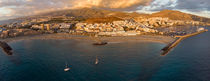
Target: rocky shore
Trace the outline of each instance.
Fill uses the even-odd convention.
[[[0,46],[7,55],[12,55],[13,53],[12,54],[12,49],[6,42],[0,41]]]

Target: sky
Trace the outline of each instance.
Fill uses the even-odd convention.
[[[15,18],[23,16],[28,16],[46,12],[59,10],[68,9],[88,8],[98,8],[122,11],[136,12],[145,13],[152,13],[157,12],[164,9],[177,10],[193,14],[210,18],[210,0],[0,0],[0,20],[4,20],[8,19]]]

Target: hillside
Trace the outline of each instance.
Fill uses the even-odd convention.
[[[210,22],[210,18],[207,18],[194,15],[186,13],[180,12],[181,11],[171,10],[162,10],[162,11],[155,13],[151,14],[150,17],[168,17],[169,19],[176,20],[190,20],[197,21],[206,22]]]
[[[82,18],[93,18],[108,17],[127,17],[140,16],[140,14],[136,13],[129,13],[117,11],[106,10],[100,9],[96,9],[84,8],[82,9],[74,9],[64,10],[56,11],[48,13],[46,13],[38,15],[39,16],[72,16]]]
[[[77,18],[82,18],[86,19],[93,18],[103,18],[110,17],[127,18],[132,18],[141,16],[142,17],[168,17],[169,19],[176,20],[192,20],[197,21],[206,22],[210,23],[210,18],[207,18],[194,15],[174,10],[163,10],[159,12],[151,14],[152,15],[147,14],[143,14],[137,13],[136,12],[130,13],[118,11],[114,11],[101,9],[96,9],[85,8],[81,9],[75,9],[65,10],[50,12],[51,13],[39,14],[42,16],[73,16]]]
[[[114,21],[118,21],[123,19],[121,19],[116,17],[105,17],[101,18],[90,18],[85,20],[86,23],[110,23]]]
[[[94,9],[88,8],[84,8],[82,9],[74,9],[64,10],[56,11],[48,13],[45,13],[34,16],[32,17],[45,16],[49,16],[47,17],[52,16],[50,17],[63,16],[72,17],[72,16],[78,19],[85,20],[85,22],[90,23],[94,23],[111,22],[124,19],[125,18],[130,18],[142,16],[147,15],[145,14],[140,14],[135,12],[131,13],[124,12],[118,11],[105,10],[101,9]]]
[[[92,9],[74,9],[72,10],[66,10],[56,11],[48,13],[40,14],[42,16],[70,16],[79,17],[82,18],[80,17],[85,18],[100,17],[105,17],[103,16],[107,14],[112,12],[104,10]]]

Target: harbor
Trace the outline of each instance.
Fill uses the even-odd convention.
[[[205,71],[205,69],[209,69],[209,44],[207,44],[210,39],[210,32],[206,32],[199,35],[193,36],[195,37],[190,37],[183,41],[179,45],[176,49],[171,52],[166,56],[160,56],[159,50],[169,43],[147,42],[137,42],[115,43],[108,41],[109,44],[105,46],[96,46],[92,45],[95,41],[89,42],[87,39],[83,41],[79,40],[71,40],[67,39],[59,40],[53,40],[49,39],[43,40],[38,39],[36,40],[22,40],[13,42],[5,41],[11,46],[14,51],[13,56],[9,56],[4,54],[2,50],[0,50],[1,57],[0,58],[1,60],[0,65],[2,65],[0,75],[0,81],[16,81],[14,80],[23,81],[35,81],[38,79],[41,81],[99,81],[127,81],[131,80],[136,81],[147,81],[148,79],[159,79],[162,81],[171,81],[179,79],[183,79],[183,81],[196,81],[202,77],[205,77],[200,80],[208,80],[208,76],[198,75],[200,76],[189,76],[189,74],[195,74],[199,73],[205,74],[209,74],[209,71]],[[127,37],[123,40],[130,40],[134,38],[143,39],[136,37]],[[110,37],[110,39],[116,40],[117,38]],[[202,67],[197,67],[198,65],[202,65]],[[165,37],[161,39],[166,40]],[[173,39],[170,43],[174,41],[174,37]],[[184,75],[184,78],[180,77]],[[134,77],[134,79],[128,77]],[[189,66],[193,69],[188,68]],[[158,75],[163,75],[163,77]],[[66,73],[65,68],[67,71]],[[6,77],[8,78],[1,78]],[[157,80],[150,80],[155,81]]]
[[[199,31],[198,31],[194,33],[189,34],[181,36],[175,36],[176,39],[171,43],[167,45],[167,46],[160,50],[162,51],[161,56],[165,56],[175,47],[183,40],[190,37],[203,33],[208,31],[208,29],[204,29]]]

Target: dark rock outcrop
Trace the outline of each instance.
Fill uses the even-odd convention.
[[[12,55],[13,54],[12,49],[6,42],[0,41],[0,46],[7,55]]]

